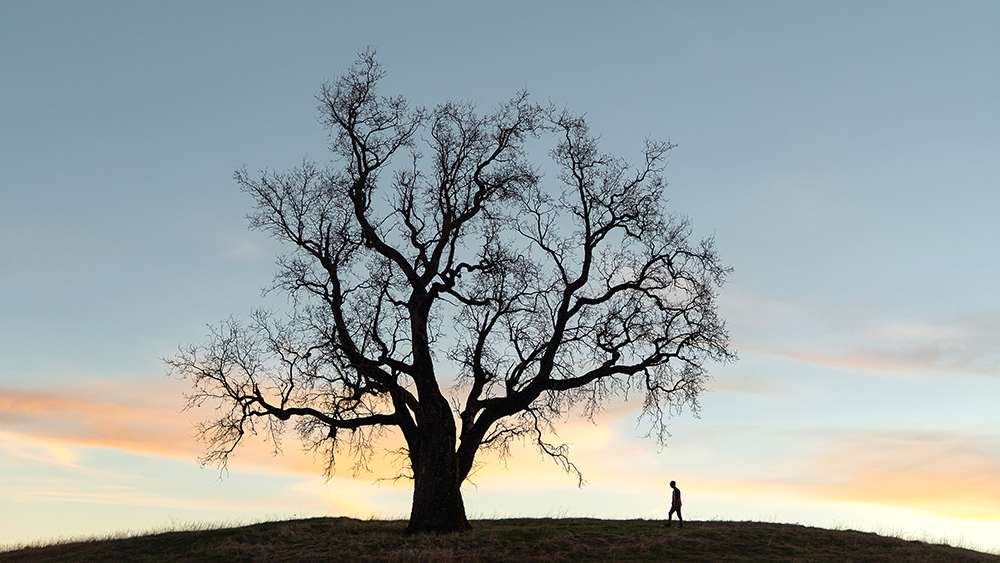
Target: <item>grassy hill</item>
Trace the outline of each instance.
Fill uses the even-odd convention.
[[[80,541],[1,552],[0,561],[343,561],[658,561],[822,561],[1000,561],[1000,556],[957,548],[852,531],[837,531],[796,525],[748,522],[689,522],[684,528],[666,527],[663,521],[637,520],[624,521],[588,519],[512,519],[475,521],[473,530],[463,534],[428,536],[405,536],[403,521],[362,521],[344,518],[314,518],[258,524],[226,529],[169,532],[128,538]]]

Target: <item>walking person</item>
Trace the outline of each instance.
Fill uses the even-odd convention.
[[[683,520],[681,511],[682,503],[680,490],[676,485],[676,481],[670,481],[670,486],[673,490],[672,495],[671,507],[668,514],[668,527],[671,526],[673,514],[676,513],[679,521],[679,526],[683,528]]]

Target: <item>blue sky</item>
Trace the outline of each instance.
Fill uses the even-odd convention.
[[[999,207],[1000,75],[996,71],[1000,6],[992,2],[788,2],[305,3],[8,3],[0,6],[0,459],[0,478],[22,517],[0,524],[0,542],[192,520],[251,519],[290,513],[405,514],[406,491],[372,487],[370,477],[339,477],[327,485],[282,461],[236,466],[227,480],[193,462],[198,446],[180,421],[141,447],[144,404],[172,414],[179,387],[166,379],[161,358],[204,334],[204,324],[252,310],[272,275],[276,245],[244,225],[249,202],[230,180],[234,168],[290,167],[305,157],[325,160],[326,134],[317,122],[314,95],[366,46],[375,47],[389,74],[384,87],[424,106],[455,98],[488,108],[523,87],[536,97],[586,113],[605,150],[635,156],[646,135],[678,142],[667,170],[670,206],[693,220],[698,233],[715,235],[724,259],[735,268],[721,300],[741,360],[714,371],[717,390],[705,396],[702,418],[678,417],[667,449],[639,439],[627,409],[605,421],[616,440],[594,441],[571,425],[598,479],[583,490],[530,453],[467,493],[472,514],[658,515],[647,494],[622,488],[620,480],[658,486],[676,475],[703,504],[692,517],[769,518],[949,537],[999,548],[987,527],[1000,521],[1000,437],[994,399],[1000,391]],[[611,471],[622,443],[638,452],[643,480]],[[529,480],[550,471],[547,487],[512,505]],[[907,484],[889,492],[864,488],[879,479]],[[234,503],[247,490],[262,491],[256,505]]]

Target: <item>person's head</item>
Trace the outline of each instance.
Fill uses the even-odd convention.
[[[671,488],[676,488],[676,482],[672,480],[669,484]]]

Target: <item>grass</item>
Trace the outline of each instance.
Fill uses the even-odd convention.
[[[832,530],[787,524],[713,521],[688,523],[684,528],[668,527],[660,520],[536,519],[475,520],[472,531],[459,534],[413,536],[404,534],[404,521],[364,521],[346,518],[314,518],[254,524],[232,528],[171,531],[141,536],[70,541],[50,545],[24,547],[0,553],[0,561],[217,561],[221,562],[254,561],[544,561],[548,563],[578,561],[982,561],[1000,562],[1000,556],[959,548],[847,530]]]

